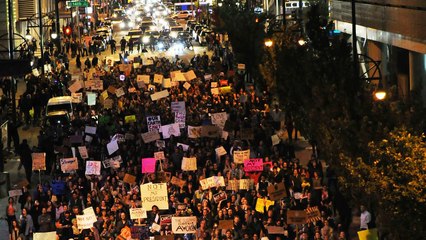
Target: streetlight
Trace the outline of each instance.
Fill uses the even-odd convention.
[[[304,46],[307,42],[306,41],[302,36],[298,41],[298,43],[300,46]]]
[[[57,39],[58,35],[56,32],[52,32],[51,34],[51,38],[54,40]]]
[[[30,30],[28,29],[27,28],[25,38],[30,41],[32,38],[31,33],[30,35]]]
[[[270,38],[265,39],[265,43],[264,41],[265,46],[269,48],[270,47],[273,45],[273,40]]]

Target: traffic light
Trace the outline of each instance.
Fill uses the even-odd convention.
[[[67,36],[71,36],[72,34],[72,28],[70,26],[66,26],[64,29],[64,34]]]

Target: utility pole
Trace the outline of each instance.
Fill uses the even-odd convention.
[[[356,23],[356,0],[352,0],[351,4],[352,16],[352,39],[353,45],[352,43],[353,49],[353,68],[355,80],[357,80],[359,76],[359,72],[358,68],[359,68],[358,64],[359,64],[358,58],[357,47],[357,42]]]

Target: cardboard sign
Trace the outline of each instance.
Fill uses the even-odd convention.
[[[163,75],[159,74],[154,74],[154,83],[158,84],[162,84],[163,82]]]
[[[278,135],[274,134],[276,135],[272,135],[271,137],[272,145],[274,146],[279,144],[281,140]]]
[[[185,128],[186,124],[186,112],[175,112],[175,123],[177,123],[178,124],[180,129],[181,129]]]
[[[185,106],[185,102],[183,101],[178,101],[174,102],[171,102],[171,111],[174,112],[186,112]]]
[[[147,218],[147,211],[145,209],[141,208],[131,208],[129,209],[130,215],[130,219],[142,219]]]
[[[287,224],[304,224],[306,220],[306,212],[302,210],[287,210]]]
[[[357,232],[359,239],[360,240],[379,240],[378,236],[377,229],[373,228],[375,229],[371,229],[360,231]]]
[[[112,140],[114,141],[109,142],[107,145],[108,154],[111,155],[117,151],[119,149],[118,142],[117,140]]]
[[[161,132],[163,136],[163,139],[169,139],[171,135],[175,136],[179,136],[181,135],[180,128],[178,123],[172,123],[174,124],[170,124],[162,126],[161,127]]]
[[[154,158],[143,158],[142,161],[142,173],[154,173],[155,171],[156,163],[156,159]]]
[[[90,229],[97,220],[95,215],[89,215],[83,214],[85,215],[76,215],[77,221],[78,230],[79,229]]]
[[[189,216],[191,217],[172,217],[172,232],[175,234],[186,234],[195,233],[197,229],[197,217],[193,216]]]
[[[87,99],[87,103],[89,106],[93,106],[96,105],[96,97],[97,97],[96,93],[86,93]]]
[[[8,192],[8,196],[10,197],[21,196],[22,194],[22,190],[20,189],[16,189],[18,190],[9,190]]]
[[[162,90],[164,91],[157,92],[153,94],[150,95],[152,101],[156,101],[158,100],[169,96],[169,92],[166,90]]]
[[[123,182],[130,184],[132,184],[136,182],[136,176],[126,173],[123,179]]]
[[[71,93],[74,93],[78,91],[83,88],[83,82],[79,80],[75,81],[68,89]]]
[[[211,120],[214,125],[218,126],[223,129],[227,120],[227,113],[225,112],[222,112],[218,113],[212,113],[211,116]]]
[[[34,171],[38,170],[38,171],[42,170],[46,170],[46,153],[32,153],[32,170]]]
[[[111,99],[106,99],[103,103],[104,108],[107,109],[112,109],[113,107],[114,101]]]
[[[102,91],[104,89],[103,85],[103,81],[101,80],[89,80],[91,81],[87,81],[88,86],[90,86],[90,89],[93,90],[98,90]]]
[[[195,138],[200,138],[201,136],[201,131],[202,127],[200,126],[201,127],[188,126],[188,138],[197,139]]]
[[[161,122],[160,115],[156,116],[150,116],[146,117],[147,120],[148,132],[156,131],[158,133],[161,128]]]
[[[79,146],[78,149],[79,153],[81,157],[81,158],[85,159],[89,158],[88,153],[86,146]]]
[[[211,88],[211,94],[214,95],[219,95],[220,93],[219,88],[215,87],[217,88]]]
[[[197,161],[196,157],[188,158],[183,156],[182,163],[181,167],[182,171],[196,171],[197,169]]]
[[[169,235],[161,235],[163,236],[159,235],[155,235],[154,237],[154,240],[173,240],[175,239],[173,234]]]
[[[186,81],[183,85],[183,86],[186,90],[190,90],[189,89],[191,86],[191,84],[187,82]]]
[[[267,187],[268,195],[269,193],[269,198],[274,201],[280,200],[281,199],[287,197],[287,193],[286,191],[285,184],[282,182],[274,185],[272,185]]]
[[[274,205],[274,201],[273,201],[266,199],[261,198],[257,198],[255,209],[257,212],[264,213],[266,208],[266,211],[268,211],[269,207]]]
[[[42,240],[53,239],[57,239],[56,231],[51,231],[53,232],[34,232],[33,235],[33,240]]]
[[[164,153],[164,151],[158,151],[160,152],[155,152],[154,154],[154,158],[157,160],[164,160],[166,159]]]
[[[268,234],[274,234],[281,235],[285,235],[286,231],[283,227],[277,226],[266,226],[266,228],[268,232]]]
[[[192,70],[189,71],[185,73],[184,72],[184,76],[186,80],[187,81],[191,81],[197,78],[195,72]]]
[[[77,158],[62,158],[61,160],[60,158],[61,171],[64,173],[68,173],[72,171],[78,170],[78,162]]]
[[[162,84],[163,88],[170,88],[172,87],[171,83],[171,79],[169,78],[164,78]]]
[[[227,195],[226,192],[222,191],[218,193],[214,195],[213,194],[213,199],[215,203],[218,203],[223,200],[227,199]]]
[[[161,226],[158,224],[154,222],[153,221],[151,228],[151,230],[158,232],[162,231],[161,230]]]
[[[242,190],[248,190],[253,189],[254,181],[251,179],[240,179],[239,182],[239,189]]]
[[[306,215],[306,223],[310,223],[318,221],[322,220],[321,219],[321,214],[318,207],[316,206],[314,207],[309,207],[305,209]]]
[[[174,176],[171,179],[171,184],[178,186],[181,188],[185,185],[186,181],[185,181]]]
[[[100,175],[101,167],[101,162],[99,161],[87,161],[86,164],[86,168],[85,175]]]
[[[211,125],[206,125],[201,127],[201,137],[216,138],[220,138],[221,136],[221,131],[220,127],[215,126]]]
[[[246,172],[250,172],[263,171],[263,159],[261,158],[257,158],[255,159],[250,159],[244,160],[244,171]]]
[[[159,133],[155,131],[150,131],[152,132],[142,133],[141,135],[144,142],[145,143],[149,143],[160,139],[161,137]]]
[[[77,104],[82,102],[83,96],[83,94],[81,93],[72,93],[71,95],[72,99],[72,103],[77,103]]]
[[[234,225],[233,220],[219,220],[218,229],[226,229],[224,230],[233,229],[234,227]]]
[[[239,180],[228,180],[228,182],[226,190],[233,191],[239,191]]]
[[[217,156],[219,156],[219,157],[227,154],[227,152],[223,146],[216,148],[215,151]]]
[[[165,183],[150,183],[148,184],[144,184],[140,186],[141,193],[142,207],[148,211],[152,211],[152,206],[156,205],[160,210],[167,210],[169,206],[168,205],[168,197],[167,184]]]
[[[174,71],[170,72],[170,74],[172,81],[186,81],[186,79],[184,75],[181,71]]]
[[[234,163],[239,164],[243,164],[244,162],[244,160],[250,159],[250,150],[248,149],[249,150],[238,151],[234,151],[233,153],[233,157]]]
[[[116,89],[115,93],[117,97],[118,98],[126,94],[125,93],[125,92],[123,87],[122,87],[118,89]]]
[[[142,82],[147,85],[150,84],[150,76],[148,75],[137,75],[137,82]]]

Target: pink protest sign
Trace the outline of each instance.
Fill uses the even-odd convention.
[[[143,158],[142,161],[142,173],[154,173],[155,171],[156,159],[154,158]]]
[[[255,158],[257,159],[252,159],[244,160],[244,169],[246,172],[250,172],[263,171],[263,159],[261,158]]]

